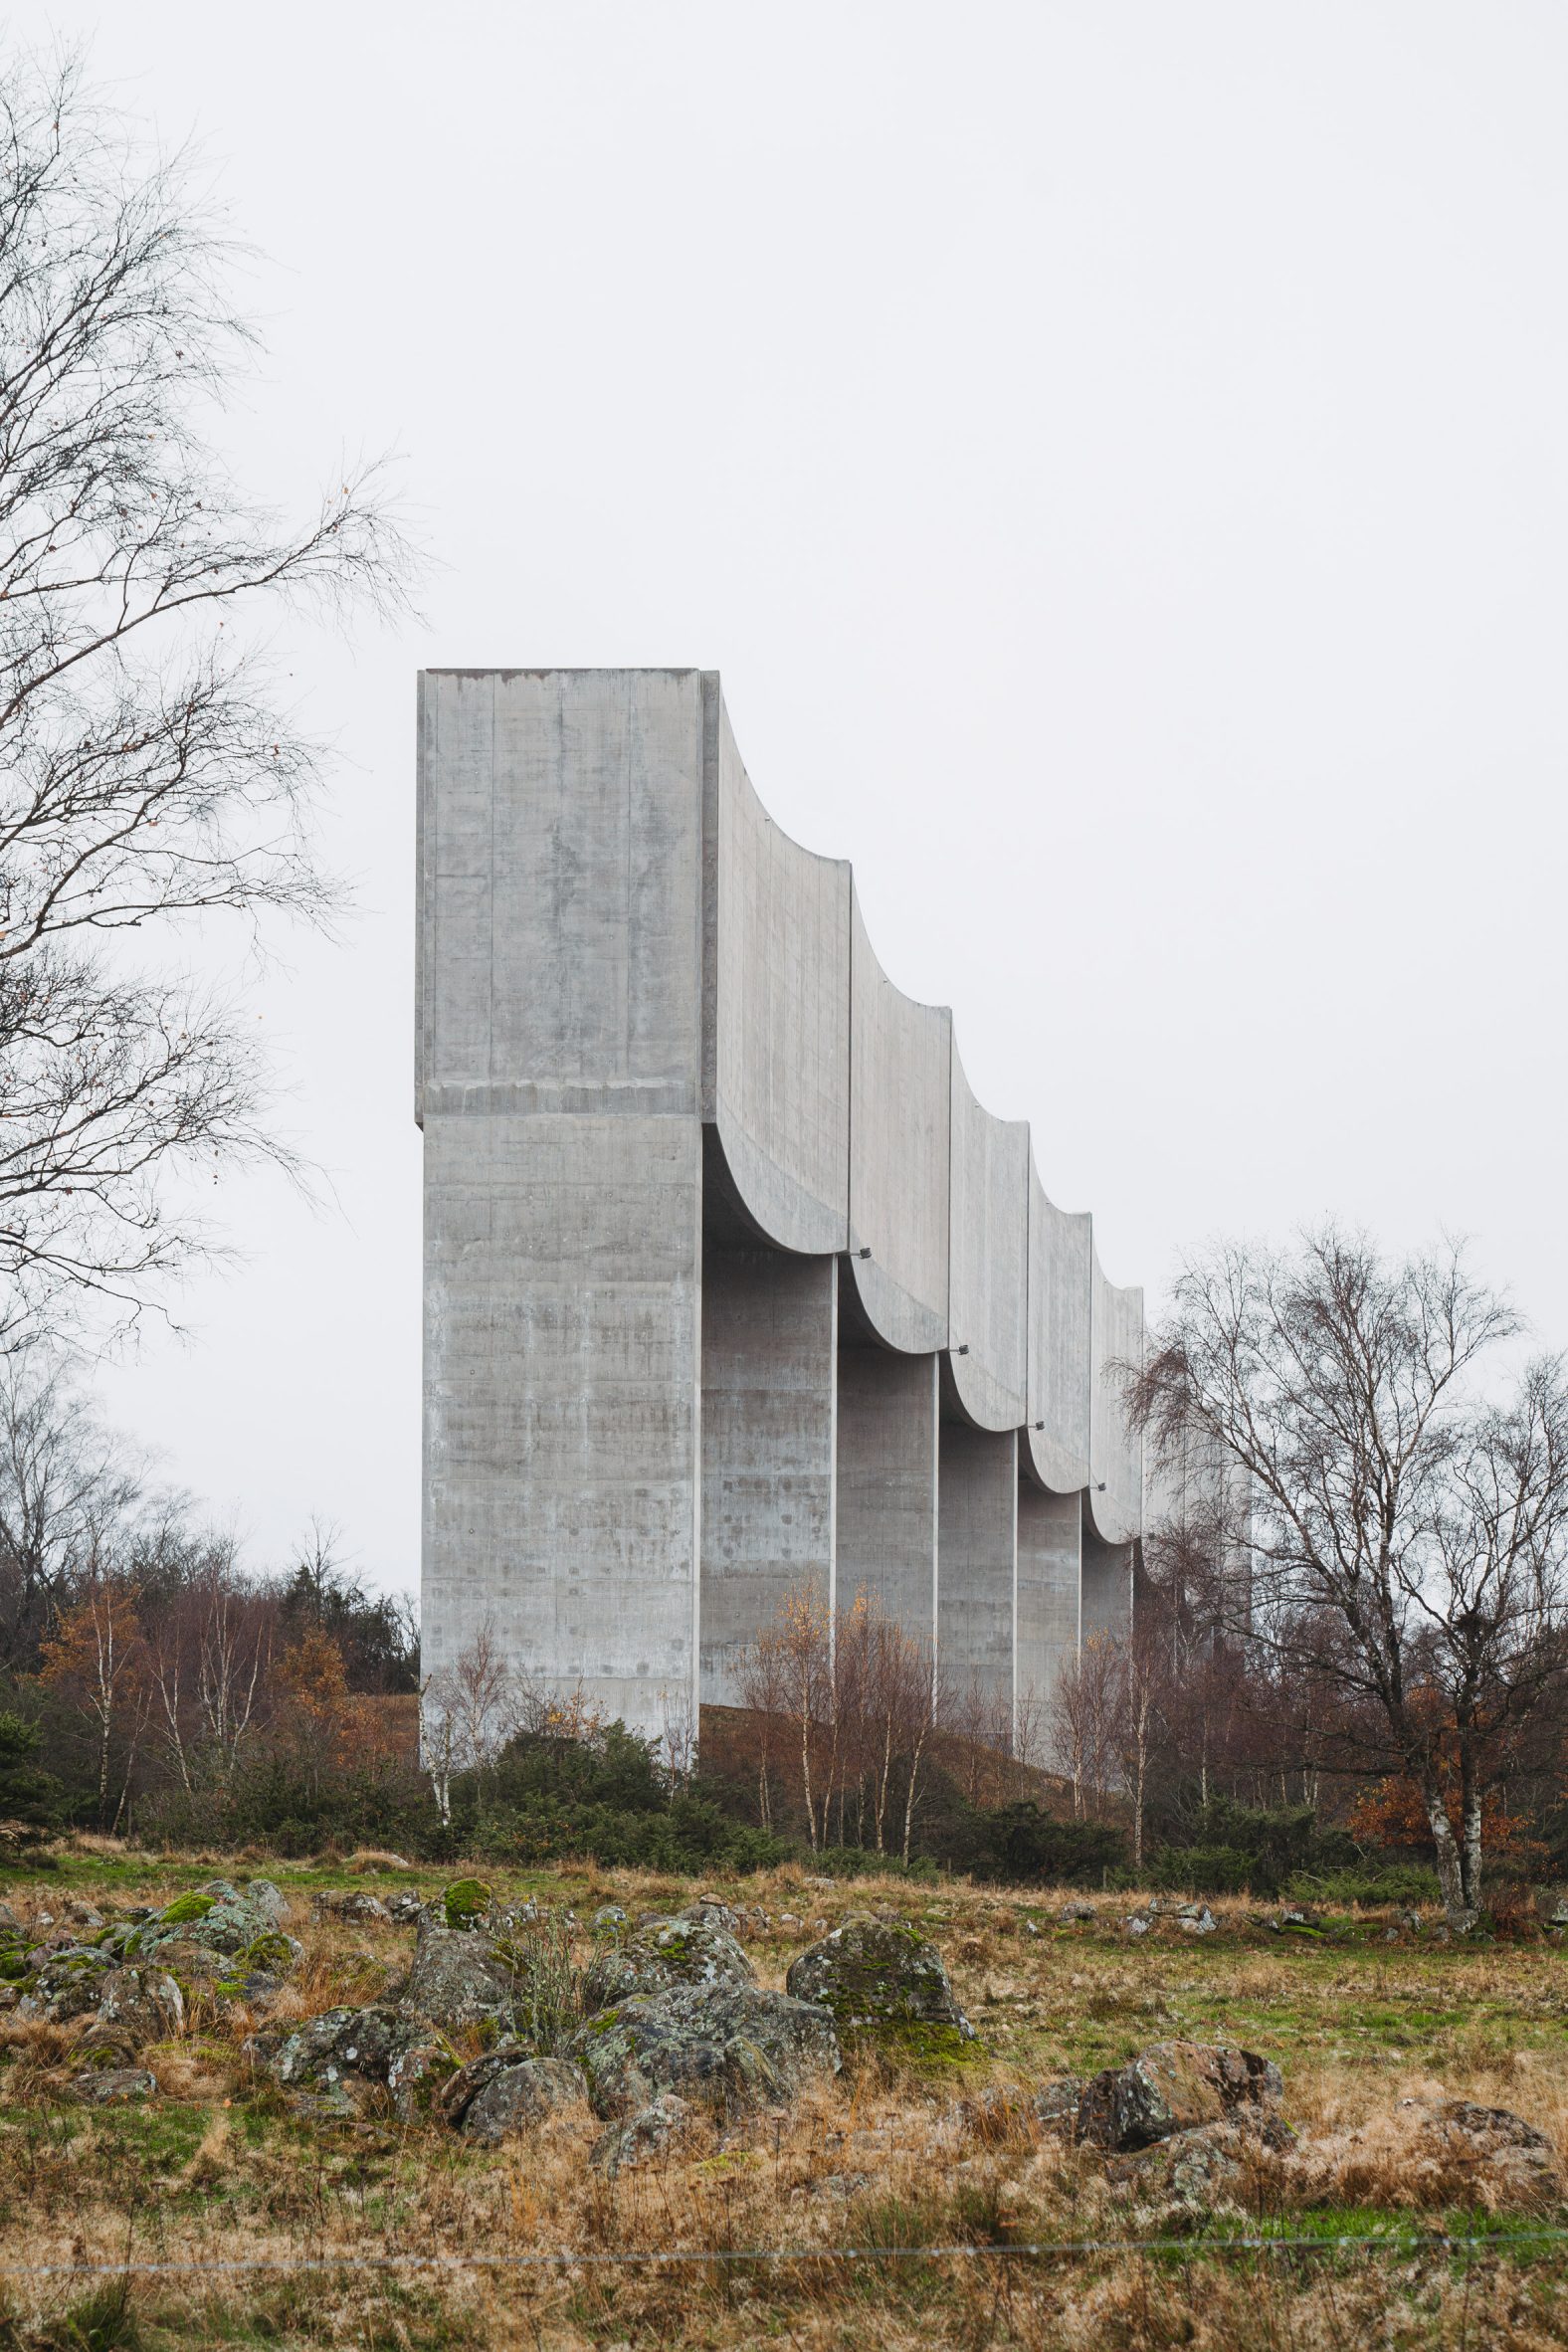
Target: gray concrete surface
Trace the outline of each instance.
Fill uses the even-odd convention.
[[[1030,1148],[1028,1124],[998,1120],[977,1103],[954,1046],[951,1067],[949,1304],[949,1368],[959,1407],[976,1428],[998,1432],[1017,1429],[1026,1419],[1028,1364],[1028,1235]]]
[[[945,1347],[948,1330],[949,1251],[949,1147],[952,1024],[948,1009],[918,1004],[892,985],[875,957],[857,901],[852,918],[851,1054],[850,1270],[859,1300],[872,1327],[891,1348],[923,1354]]]
[[[946,1677],[977,1675],[999,1700],[1053,1666],[1074,1622],[1125,1625],[1142,1505],[1141,1450],[1125,1426],[1109,1367],[1141,1348],[1141,1293],[1106,1281],[1084,1217],[1060,1213],[1046,1196],[1023,1124],[994,1119],[968,1088],[947,1011],[906,999],[878,965],[845,863],[808,852],[773,825],[744,772],[712,673],[512,671],[427,672],[420,691],[415,1108],[426,1134],[425,1611],[427,1668],[439,1676],[488,1621],[517,1667],[654,1732],[706,1696],[732,1695],[727,1663],[799,1579],[876,1584],[922,1637],[935,1622]]]
[[[842,1346],[839,1359],[838,1582],[844,1606],[864,1587],[913,1637],[935,1646],[938,1542],[939,1381],[935,1355],[901,1355],[869,1343]]]
[[[1017,1682],[1020,1710],[1029,1709],[1037,1720],[1048,1706],[1063,1665],[1078,1648],[1079,1630],[1082,1511],[1079,1493],[1054,1494],[1026,1475],[1020,1478],[1018,1501]]]
[[[832,1606],[836,1592],[838,1260],[722,1246],[707,1238],[702,1272],[700,1690],[704,1703],[741,1703],[733,1669],[737,1653],[775,1621],[786,1598],[812,1583]]]
[[[990,1433],[950,1420],[942,1422],[939,1470],[938,1661],[943,1683],[962,1701],[972,1689],[990,1703],[996,1723],[1010,1726],[1016,1697],[1018,1482],[1016,1432]]]

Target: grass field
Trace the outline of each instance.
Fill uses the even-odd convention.
[[[607,2181],[586,2159],[600,2126],[582,2109],[488,2151],[433,2123],[406,2127],[374,2111],[353,2125],[301,2121],[244,2059],[249,2013],[194,2003],[184,2035],[145,2054],[160,2094],[144,2106],[89,2110],[66,2099],[76,2029],[0,2014],[0,2344],[35,2347],[228,2344],[521,2347],[701,2346],[1343,2347],[1568,2345],[1568,2247],[1530,2234],[1568,2223],[1562,2207],[1522,2213],[1475,2181],[1433,2180],[1405,2162],[1397,2100],[1438,2090],[1516,2110],[1568,2155],[1568,1960],[1556,1942],[1446,1943],[1373,1914],[1326,1921],[1322,1937],[1272,1934],[1262,1906],[1217,1903],[1218,1933],[1197,1940],[1167,1920],[1135,1944],[1122,1927],[1133,1898],[1103,1897],[1092,1923],[1062,1924],[1062,1898],[890,1878],[829,1883],[792,1870],[725,1884],[593,1869],[496,1874],[497,1888],[578,1911],[615,1899],[636,1914],[712,1890],[752,1916],[747,1948],[762,1983],[780,1986],[791,1957],[851,1910],[896,1911],[938,1944],[981,2041],[960,2063],[861,2053],[789,2115],[709,2127],[669,2153]],[[1173,2252],[1132,2247],[1171,2224],[1108,2177],[1104,2161],[1044,2131],[1013,2091],[1120,2061],[1154,2040],[1237,2041],[1279,2060],[1287,2116],[1317,2153],[1311,2168],[1259,2162],[1242,2203],[1189,2230]],[[412,1929],[313,1919],[310,1896],[328,1886],[437,1889],[438,1872],[205,1860],[181,1864],[101,1851],[0,1889],[23,1916],[161,1900],[214,1874],[266,1870],[286,1891],[306,1958],[269,2009],[269,2022],[375,1999],[411,1957]],[[27,2277],[18,2264],[306,2261],[321,2267],[200,2276]],[[681,2249],[725,2257],[688,2267],[594,2259],[490,2269],[368,2269],[387,2257],[667,2254]],[[1004,2248],[1086,2240],[1105,2252],[1008,2255]],[[1488,2239],[1481,2249],[1433,2246],[1441,2232]],[[896,2250],[932,2246],[975,2251],[915,2260]],[[1269,2239],[1261,2250],[1224,2252],[1238,2234]]]

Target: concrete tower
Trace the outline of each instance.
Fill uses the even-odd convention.
[[[449,1666],[488,1621],[515,1665],[655,1733],[706,1701],[732,1700],[734,1655],[805,1579],[846,1599],[864,1584],[938,1651],[944,1671],[1016,1705],[1091,1628],[1126,1626],[1142,1497],[1141,1455],[1106,1368],[1140,1352],[1141,1291],[1111,1287],[1099,1270],[1088,1217],[1055,1209],[1034,1166],[1027,1125],[993,1119],[969,1089],[946,1009],[912,1003],[880,970],[846,865],[800,849],[768,817],[741,766],[714,675],[690,671],[427,672],[420,681],[416,1113],[425,1135],[424,1654],[429,1672]]]

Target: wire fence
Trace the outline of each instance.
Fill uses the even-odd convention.
[[[858,2246],[637,2250],[535,2250],[521,2253],[380,2254],[354,2253],[296,2256],[98,2262],[0,2263],[0,2277],[154,2277],[344,2272],[584,2269],[618,2267],[861,2264],[952,2260],[1079,2260],[1105,2255],[1170,2255],[1191,2262],[1256,2254],[1327,2254],[1350,2252],[1404,2256],[1512,2252],[1526,2247],[1568,2244],[1568,2228],[1546,2227],[1470,2234],[1427,2231],[1308,2235],[1235,2234],[1213,2237],[1050,2241],[970,2242],[917,2246]]]

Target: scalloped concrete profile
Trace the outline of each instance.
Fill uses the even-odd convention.
[[[969,1089],[947,1010],[909,1001],[877,964],[847,865],[800,849],[770,820],[741,765],[713,673],[650,671],[430,671],[420,678],[416,1115],[425,1133],[423,1608],[426,1670],[450,1667],[488,1622],[513,1664],[648,1732],[669,1733],[703,1702],[733,1703],[735,1656],[806,1579],[845,1603],[863,1586],[937,1652],[944,1674],[1017,1717],[1089,1629],[1126,1627],[1142,1505],[1141,1447],[1122,1416],[1110,1368],[1141,1351],[1142,1293],[1106,1282],[1087,1218],[1056,1209],[1035,1170],[1027,1125],[992,1118]]]

